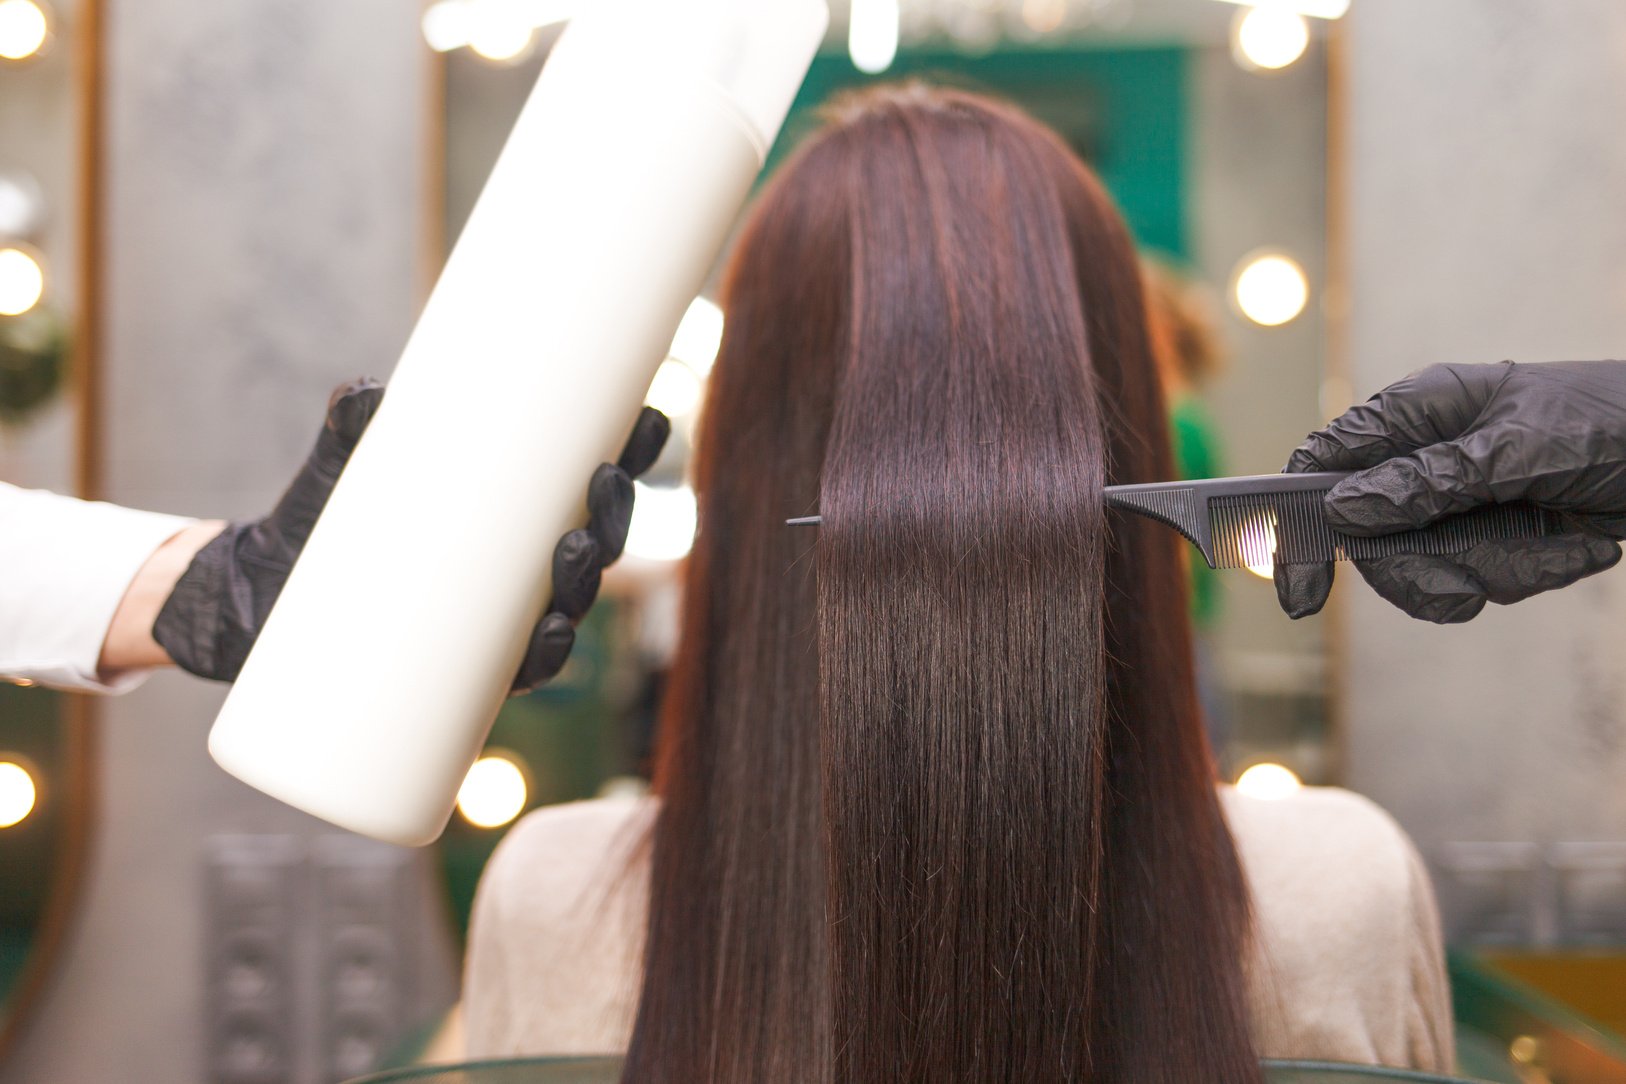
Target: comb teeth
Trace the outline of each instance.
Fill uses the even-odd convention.
[[[1326,491],[1309,491],[1218,496],[1209,499],[1209,516],[1215,568],[1247,568],[1267,573],[1278,559],[1283,563],[1317,563],[1338,559],[1339,539],[1326,523],[1321,505]]]
[[[1325,521],[1323,500],[1325,489],[1292,492],[1215,496],[1209,499],[1209,519],[1215,568],[1248,568],[1267,574],[1274,563],[1299,564],[1371,559],[1399,554],[1448,555],[1462,553],[1486,541],[1539,537],[1560,533],[1562,527],[1557,515],[1527,503],[1491,505],[1446,518],[1426,528],[1373,537],[1346,535],[1332,529]]]

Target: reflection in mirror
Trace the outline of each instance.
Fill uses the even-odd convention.
[[[1103,175],[1142,243],[1178,457],[1188,477],[1276,472],[1307,431],[1363,395],[1431,360],[1552,357],[1554,333],[1577,345],[1569,356],[1609,354],[1620,246],[1611,242],[1607,167],[1573,190],[1568,217],[1483,236],[1484,210],[1574,179],[1572,147],[1612,147],[1597,90],[1622,36],[1619,18],[1585,28],[1480,4],[1358,5],[1340,25],[1348,0],[1287,0],[1269,5],[1195,0],[854,0],[836,3],[836,23],[775,159],[807,129],[809,110],[840,88],[878,79],[928,75],[1010,96],[1054,127]],[[1614,723],[1621,696],[1599,646],[1614,643],[1607,585],[1485,619],[1457,635],[1402,621],[1357,586],[1334,621],[1288,622],[1274,602],[1267,522],[1249,570],[1191,574],[1205,710],[1226,775],[1259,800],[1288,799],[1305,784],[1345,783],[1379,801],[1412,833],[1431,872],[1457,950],[1450,961],[1460,1070],[1483,1079],[1614,1079],[1626,1058],[1620,956],[1623,852],[1617,836]],[[596,785],[634,786],[650,750],[650,718],[674,635],[674,565],[693,529],[682,438],[640,499],[641,561],[627,561],[568,681],[510,709],[499,740],[528,785],[521,806],[588,795]],[[425,29],[444,56],[445,199],[433,209],[448,239],[455,236],[558,27],[471,30],[433,17]],[[1569,63],[1511,118],[1440,134],[1442,117],[1472,117],[1499,109],[1529,52],[1504,48],[1536,34]],[[501,828],[462,821],[442,850],[463,899]],[[707,369],[676,343],[650,397],[690,416]],[[1484,684],[1483,659],[1536,659],[1548,681]],[[1531,279],[1518,268],[1575,265],[1588,274]],[[1343,735],[1329,711],[1329,689],[1357,724]],[[1505,298],[1535,293],[1545,302],[1504,314]],[[1360,357],[1341,357],[1339,342],[1360,343]],[[1351,307],[1344,262],[1364,308]],[[1396,272],[1411,260],[1428,280]]]
[[[82,288],[87,87],[95,16],[94,0],[0,0],[0,483],[83,494],[86,477],[81,435],[85,426],[80,392],[89,370],[85,296]],[[0,685],[0,885],[0,1050],[10,1043],[54,961],[55,949],[77,894],[91,801],[88,706],[74,698],[38,688]]]
[[[1212,0],[937,0],[907,3],[836,2],[834,25],[769,168],[812,126],[817,108],[838,92],[880,79],[937,78],[1011,98],[1057,130],[1104,177],[1146,253],[1178,460],[1186,477],[1273,472],[1321,415],[1324,359],[1328,23],[1289,14],[1283,19]],[[636,787],[646,772],[664,664],[676,635],[676,571],[694,533],[694,501],[684,482],[694,416],[721,331],[715,279],[692,309],[650,391],[650,401],[675,416],[675,439],[640,491],[629,553],[585,627],[570,668],[556,683],[508,705],[492,736],[492,761],[468,782],[467,799],[440,847],[463,920],[479,870],[502,832],[524,808],[594,795],[605,787]],[[1193,602],[1205,705],[1223,768],[1232,780],[1251,768],[1249,787],[1336,781],[1338,768],[1327,721],[1324,648],[1317,625],[1290,626],[1277,609],[1267,566],[1260,575],[1193,568]],[[457,0],[443,0],[427,7],[423,33],[442,59],[443,201],[431,213],[445,253],[458,234],[571,5],[513,6],[508,24]]]

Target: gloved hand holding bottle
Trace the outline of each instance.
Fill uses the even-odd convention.
[[[350,456],[383,397],[383,385],[363,379],[338,388],[331,399],[326,420],[310,456],[274,510],[266,518],[231,523],[198,551],[177,581],[152,626],[152,637],[174,663],[198,676],[223,681],[234,681]],[[553,556],[554,599],[534,632],[513,689],[526,692],[554,676],[563,666],[574,643],[574,626],[596,599],[603,569],[619,557],[625,545],[634,503],[633,479],[652,467],[671,430],[663,414],[645,407],[617,464],[603,464],[587,484],[588,526],[563,536]]]
[[[1490,541],[1454,556],[1398,555],[1355,563],[1374,591],[1415,618],[1441,623],[1470,621],[1489,601],[1505,605],[1570,584],[1614,566],[1622,556],[1618,540],[1626,537],[1626,361],[1594,361],[1537,364],[1437,365],[1397,382],[1313,434],[1291,456],[1286,471],[1360,471],[1333,488],[1326,497],[1327,522],[1339,532],[1369,536],[1413,529],[1484,504],[1529,501],[1564,514],[1569,533],[1535,540]],[[1332,586],[1332,565],[1278,565],[1274,576],[1281,607],[1294,619],[1319,612]]]

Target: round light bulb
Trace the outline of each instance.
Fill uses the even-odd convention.
[[[1310,30],[1307,20],[1296,12],[1282,7],[1260,6],[1238,12],[1233,24],[1233,54],[1242,66],[1251,70],[1275,71],[1285,68],[1303,56],[1310,42]]]
[[[1242,773],[1236,784],[1237,791],[1247,797],[1260,800],[1279,800],[1292,796],[1303,787],[1297,775],[1282,765],[1271,763],[1260,763],[1252,766]]]
[[[448,52],[469,44],[469,28],[468,7],[464,0],[439,0],[425,11],[420,25],[427,44],[437,52]]]
[[[0,59],[15,61],[28,59],[39,53],[50,36],[50,20],[42,6],[35,0],[0,0]]]
[[[670,358],[659,367],[646,397],[646,404],[674,419],[680,419],[690,414],[699,406],[703,393],[703,384],[701,379],[687,364]]]
[[[523,771],[511,756],[503,753],[491,753],[479,759],[470,769],[458,793],[457,806],[462,816],[471,824],[480,828],[496,828],[510,823],[524,811],[528,797],[528,789]]]
[[[37,796],[36,786],[30,773],[20,765],[9,761],[0,763],[0,828],[9,828],[19,823],[29,816],[35,807]]]
[[[1263,326],[1272,327],[1288,323],[1301,314],[1309,299],[1309,285],[1304,270],[1290,257],[1277,253],[1255,255],[1246,259],[1235,277],[1233,295],[1238,307],[1248,319]]]
[[[697,527],[697,504],[694,492],[689,486],[671,487],[658,487],[636,482],[634,509],[626,544],[626,552],[633,557],[651,561],[675,561],[686,557],[692,549]]]
[[[677,330],[669,352],[670,356],[683,362],[701,376],[708,374],[716,360],[724,334],[725,318],[721,307],[701,296],[691,303]]]
[[[0,170],[0,237],[23,238],[37,235],[45,220],[45,198],[36,178],[20,170]]]
[[[0,248],[0,316],[19,316],[32,310],[42,299],[45,287],[45,274],[39,259],[32,251],[17,247]]]
[[[1025,0],[1020,13],[1027,27],[1034,32],[1042,34],[1058,30],[1066,20],[1068,7],[1067,0]]]
[[[497,63],[508,63],[518,60],[529,51],[535,39],[535,27],[520,6],[510,0],[473,0],[467,11],[469,48],[484,59]]]
[[[858,70],[867,74],[880,74],[892,66],[899,50],[901,13],[899,0],[853,0],[850,13],[849,36],[849,51],[852,62]]]

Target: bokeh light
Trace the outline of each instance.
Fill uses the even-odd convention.
[[[21,247],[0,247],[0,316],[19,316],[32,310],[43,297],[46,279],[40,257],[32,250]]]
[[[1042,34],[1052,32],[1062,27],[1068,13],[1068,0],[1024,0],[1021,11],[1024,23],[1033,32]]]
[[[0,761],[0,828],[11,828],[26,819],[34,809],[37,801],[37,789],[31,774],[19,764],[9,761]]]
[[[675,335],[669,352],[670,356],[683,362],[701,376],[707,375],[717,359],[724,333],[725,320],[723,310],[710,300],[701,297],[695,299],[688,308]]]
[[[1291,796],[1302,789],[1302,783],[1296,774],[1286,767],[1276,763],[1258,763],[1245,770],[1236,782],[1236,790],[1247,797],[1262,800],[1280,800]]]
[[[703,381],[686,363],[670,358],[659,367],[646,397],[646,403],[673,419],[681,419],[694,412],[701,400],[703,393]]]
[[[635,486],[635,504],[625,552],[633,557],[651,561],[675,561],[686,557],[692,548],[697,526],[697,505],[694,491],[687,486],[659,487],[637,482]]]
[[[849,51],[852,62],[858,70],[867,74],[881,74],[891,67],[897,56],[900,40],[900,0],[852,0],[849,28]]]
[[[1263,6],[1238,11],[1233,24],[1232,40],[1233,54],[1240,65],[1251,70],[1274,71],[1288,67],[1305,54],[1310,42],[1309,24],[1303,16],[1291,10],[1272,6]]]
[[[466,14],[469,48],[483,59],[498,63],[512,63],[527,55],[535,42],[536,28],[524,7],[513,0],[470,0]]]
[[[45,197],[37,180],[30,174],[18,169],[2,169],[0,173],[0,238],[28,238],[36,236],[43,225],[46,214]]]
[[[457,808],[466,821],[479,828],[497,828],[512,822],[524,811],[528,798],[528,789],[524,773],[512,754],[490,751],[471,767],[458,793]]]
[[[46,11],[37,0],[0,0],[0,60],[17,61],[31,58],[42,50],[50,36],[51,24]]]
[[[1234,279],[1233,296],[1238,307],[1248,319],[1262,326],[1273,327],[1288,323],[1304,312],[1309,296],[1309,285],[1305,273],[1295,260],[1281,253],[1260,253],[1245,259]]]
[[[462,0],[440,0],[428,8],[423,15],[421,25],[425,39],[431,48],[439,52],[447,52],[468,45],[470,32],[467,4]]]

